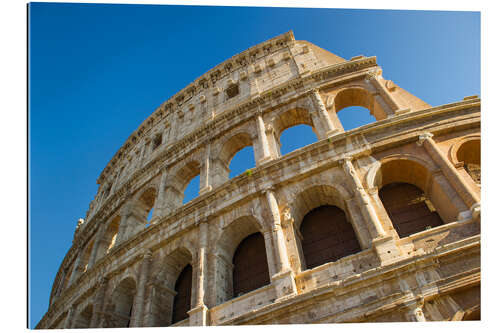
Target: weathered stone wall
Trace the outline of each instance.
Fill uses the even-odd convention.
[[[105,168],[98,180],[100,186],[84,221],[79,221],[73,242],[54,281],[49,309],[36,328],[77,327],[166,326],[171,324],[176,279],[188,263],[193,269],[189,318],[174,325],[201,325],[450,320],[476,319],[480,314],[480,185],[470,165],[477,167],[477,144],[480,140],[480,100],[475,96],[447,105],[432,107],[382,77],[375,58],[359,56],[347,61],[307,42],[295,40],[290,32],[253,47],[217,66],[164,103],[134,132]],[[333,205],[343,210],[356,235],[362,251],[311,269],[306,269],[300,230],[302,220],[308,212],[321,205]],[[378,194],[383,185],[403,181],[421,189],[444,224],[400,239]],[[270,284],[240,296],[233,298],[232,259],[239,242],[257,231],[264,236]],[[285,129],[300,124],[310,125],[318,137],[318,142],[281,156],[279,137]],[[345,132],[337,114],[343,108],[356,105],[366,107],[377,118],[376,122]],[[247,146],[253,146],[256,166],[230,180],[228,166],[235,153]],[[200,196],[183,205],[183,193],[190,180],[200,174]],[[149,222],[146,217],[152,209],[153,217]]]

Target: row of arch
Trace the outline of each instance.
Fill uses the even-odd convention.
[[[320,185],[305,190],[297,196],[293,214],[297,228],[290,228],[289,231],[296,231],[295,238],[299,245],[297,249],[301,264],[301,270],[312,269],[319,266],[359,252],[364,248],[360,233],[351,213],[346,206],[338,189],[329,185]],[[373,185],[378,188],[378,197],[386,215],[398,236],[402,238],[453,221],[449,216],[448,208],[442,204],[448,200],[437,200],[428,183],[432,173],[426,165],[413,159],[390,159],[382,164],[373,178]],[[266,231],[258,220],[249,216],[234,221],[226,228],[214,247],[215,300],[209,305],[213,306],[269,284],[273,269],[268,259],[272,250],[266,242]],[[187,249],[179,249],[167,265],[166,273],[161,275],[167,283],[166,287],[174,291],[160,296],[154,303],[157,308],[147,326],[167,326],[186,319],[193,303],[191,290],[196,280],[193,274],[193,257]],[[137,290],[135,281],[130,277],[125,279],[114,289],[112,298],[107,311],[110,315],[105,324],[108,327],[125,327],[130,324],[134,297]],[[479,139],[472,139],[457,147],[456,154],[457,162],[467,165],[476,165],[480,168]],[[86,307],[77,317],[74,325],[78,326],[90,324],[92,308]],[[476,182],[475,173],[470,173],[470,178]]]
[[[205,166],[204,156],[195,156],[192,162],[185,163],[175,176],[180,178],[175,187],[177,194],[172,196],[176,198],[176,205],[179,206],[198,195],[197,186],[201,191],[206,185],[206,178],[210,177],[210,184],[212,188],[220,185],[229,179],[231,162],[237,153],[242,154],[235,159],[246,163],[236,167],[233,176],[253,167],[266,153],[262,149],[268,149],[271,158],[277,158],[294,150],[320,139],[325,138],[328,131],[326,123],[331,123],[335,130],[344,131],[344,127],[351,129],[378,120],[384,119],[394,111],[377,96],[377,90],[363,80],[359,82],[339,89],[328,97],[326,106],[321,97],[318,105],[312,101],[310,95],[285,107],[283,112],[277,114],[265,124],[265,139],[268,143],[266,148],[262,147],[258,133],[259,129],[252,124],[246,124],[237,132],[221,138],[222,144],[211,151],[210,175],[204,175],[202,170]],[[111,183],[103,186],[102,193],[99,197],[100,205],[106,199],[117,186],[116,178],[124,176],[124,172],[119,172]],[[153,138],[145,157],[141,153],[141,158],[147,158],[162,145],[161,133],[156,133]],[[292,127],[297,127],[286,132],[286,140],[282,146],[282,133]],[[191,184],[187,192],[188,184],[196,177],[195,184]],[[324,109],[322,118],[318,108]],[[297,137],[303,142],[296,142]],[[330,111],[325,110],[327,106]]]
[[[87,244],[78,263],[74,263],[67,271],[59,288],[58,295],[67,286],[73,276],[83,272],[98,259],[106,255],[117,242],[120,226],[123,222],[123,216],[118,214],[112,218],[103,234],[99,236],[99,241],[92,240]],[[480,186],[480,142],[479,137],[472,137],[465,140],[462,145],[454,146],[451,159],[454,163],[463,165],[464,177],[468,178],[474,183]],[[402,183],[414,184],[418,189],[425,190],[429,176],[425,168],[414,163],[399,161],[396,168],[390,163],[384,164],[383,168],[387,176],[406,180]],[[134,214],[130,214],[129,219],[136,220],[135,230],[128,230],[129,234],[137,231],[141,228],[148,226],[157,197],[156,189],[150,188],[138,195],[135,201],[137,204],[132,208]],[[429,199],[424,200],[421,193],[408,187],[392,185],[379,193],[381,198],[401,197],[398,193],[403,192],[408,193],[412,192],[413,200],[418,201],[420,205],[415,205],[415,209],[426,205],[430,211],[435,213],[441,207],[433,205]],[[398,213],[398,207],[395,203],[392,207],[385,207],[392,219],[405,218]],[[400,175],[403,170],[412,170],[405,176]],[[408,225],[410,234],[412,228]],[[126,229],[120,232],[127,233]],[[447,212],[446,217],[451,215]],[[448,210],[442,207],[443,211]]]

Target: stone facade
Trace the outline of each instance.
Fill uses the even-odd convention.
[[[358,56],[347,61],[305,41],[296,41],[290,31],[251,48],[218,65],[162,104],[127,140],[98,177],[99,189],[84,220],[79,220],[71,249],[67,252],[53,284],[49,309],[36,328],[130,327],[355,322],[472,320],[480,318],[480,101],[475,95],[451,104],[432,107],[383,77],[375,57]],[[309,233],[302,224],[319,207],[334,207],[353,236],[354,252],[306,269],[316,243],[307,243]],[[245,290],[245,274],[253,274],[256,267],[245,267],[235,258],[250,235],[257,235],[254,244],[260,244],[265,284],[251,291]],[[286,128],[301,124],[312,125],[318,141],[281,157],[279,137]],[[336,113],[347,106],[365,106],[378,121],[346,132]],[[237,151],[252,145],[257,166],[229,180],[229,162]],[[200,196],[183,205],[183,192],[191,179],[200,174]],[[420,213],[407,207],[416,207],[438,223],[418,226],[424,215],[411,219],[403,216]],[[415,199],[401,203],[408,193],[404,188],[416,189]],[[341,235],[331,235],[339,245],[334,250],[343,252]],[[181,288],[181,275],[190,277]],[[235,296],[236,284],[245,291]],[[146,217],[153,210],[151,221]]]

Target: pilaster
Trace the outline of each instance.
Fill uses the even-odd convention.
[[[313,89],[311,92],[310,97],[315,109],[318,114],[321,125],[321,129],[317,129],[322,131],[320,133],[320,138],[323,139],[339,133],[341,130],[335,127],[330,117],[322,99],[318,89]]]
[[[149,278],[149,274],[151,263],[152,255],[151,251],[147,250],[144,255],[140,267],[137,292],[135,296],[134,301],[133,312],[131,316],[130,327],[143,327],[144,325],[143,321],[145,300],[144,296],[145,294],[146,284]]]
[[[102,327],[101,321],[102,319],[102,313],[104,309],[105,295],[107,288],[109,279],[105,277],[100,280],[98,288],[93,301],[94,306],[94,310],[92,316],[90,326],[92,328],[98,327]]]
[[[164,216],[165,191],[165,190],[167,178],[167,171],[164,167],[161,172],[161,176],[160,183],[158,189],[158,193],[153,209],[153,215],[151,220],[151,224],[156,224],[162,216]]]

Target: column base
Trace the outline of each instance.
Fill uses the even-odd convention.
[[[279,272],[272,276],[272,282],[275,287],[276,292],[277,296],[277,302],[281,299],[289,297],[297,294],[297,291],[293,272],[290,270],[282,272]]]
[[[272,157],[271,156],[267,156],[263,158],[262,158],[257,162],[257,166],[259,166],[268,162],[272,160]]]
[[[208,185],[209,186],[206,186],[203,188],[199,190],[199,195],[202,195],[212,190],[212,186]]]
[[[397,115],[403,114],[407,113],[411,111],[411,108],[407,108],[405,109],[401,109],[394,111],[394,114]]]
[[[325,134],[325,138],[329,138],[336,135],[341,133],[341,130],[339,129],[332,129],[334,130],[327,131]]]
[[[201,304],[192,309],[187,312],[189,316],[189,325],[192,326],[208,326],[208,308],[203,304]]]
[[[392,236],[385,236],[377,238],[372,240],[372,245],[381,263],[381,266],[389,265],[401,259],[402,257],[401,252],[394,239]]]

